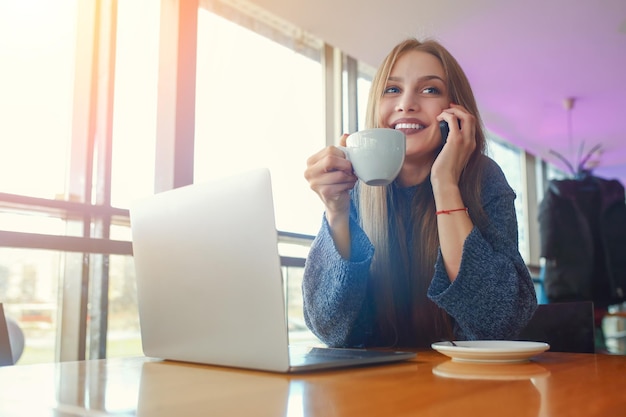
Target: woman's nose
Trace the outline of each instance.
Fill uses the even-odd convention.
[[[418,105],[418,101],[413,94],[405,93],[400,97],[396,106],[396,111],[409,112],[413,112],[417,111]]]

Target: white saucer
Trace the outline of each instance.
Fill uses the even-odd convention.
[[[453,361],[495,363],[500,363],[523,362],[551,348],[547,343],[539,342],[517,341],[487,340],[485,341],[455,341],[456,346],[448,342],[438,342],[432,344],[432,348],[447,356],[451,357]]]

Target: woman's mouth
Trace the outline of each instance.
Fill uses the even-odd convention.
[[[420,130],[425,128],[425,126],[415,123],[399,123],[394,126],[394,129],[399,130]]]
[[[405,122],[402,122],[395,124],[394,129],[402,131],[406,136],[410,135],[415,134],[421,131],[422,130],[426,129],[426,126],[422,124],[418,123]]]

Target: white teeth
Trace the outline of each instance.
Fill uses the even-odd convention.
[[[423,126],[418,124],[410,123],[398,123],[395,127],[395,129],[422,129],[425,127]]]

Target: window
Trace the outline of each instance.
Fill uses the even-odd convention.
[[[319,59],[312,58],[242,27],[208,11],[200,9],[198,19],[198,42],[196,96],[195,159],[194,183],[258,167],[268,167],[272,174],[278,230],[314,235],[320,226],[323,209],[318,197],[311,191],[303,176],[308,157],[325,146],[322,71]]]
[[[358,117],[359,130],[365,127],[367,106],[371,84],[376,70],[362,63],[359,63],[359,68],[357,82],[357,95]]]
[[[37,2],[5,1],[0,2],[0,103],[0,141],[2,148],[0,155],[0,192],[47,198],[63,198],[71,132],[74,66],[76,37],[77,0],[60,2],[35,1]]]
[[[61,2],[34,2],[4,1],[0,3],[0,110],[0,193],[55,200],[64,198],[72,122],[73,83],[76,37],[77,0]],[[55,338],[58,320],[58,295],[59,275],[65,255],[60,251],[0,247],[0,301],[5,304],[6,313],[19,323],[26,335],[28,342],[19,364],[55,360]],[[4,198],[0,200],[0,230],[14,232],[59,235],[67,234],[65,221],[60,218],[17,208]]]
[[[194,152],[194,183],[202,182],[254,168],[268,167],[272,175],[277,229],[291,233],[310,235],[316,234],[321,224],[323,205],[303,177],[307,158],[325,146],[324,96],[320,49],[314,46],[306,47],[306,53],[302,53],[285,44],[261,35],[209,11],[200,9],[198,19],[198,44],[196,80],[196,118]],[[290,330],[291,343],[309,343],[316,340],[304,324],[301,295],[302,265],[282,266]],[[305,257],[309,242],[281,243],[279,249],[282,256]],[[264,22],[256,21],[257,27]]]
[[[343,113],[343,132],[348,133],[352,133],[357,130],[361,130],[365,128],[366,124],[366,114],[370,88],[375,69],[353,59],[345,57],[344,62],[344,70],[342,75],[343,89]],[[355,97],[351,97],[352,92],[349,86],[352,76],[356,77],[355,86],[356,86]],[[354,75],[350,70],[351,63],[356,61]],[[353,116],[356,120],[356,126],[351,126],[350,121]],[[355,109],[351,108],[352,103],[354,103]]]
[[[115,86],[113,116],[113,142],[111,204],[116,207],[127,208],[132,200],[153,193],[154,187],[154,176],[157,105],[159,17],[159,3],[148,0],[118,1],[118,13],[115,67]],[[141,30],[137,30],[138,21],[141,23]]]
[[[150,0],[142,3],[133,2],[135,15],[128,19],[131,5],[123,1],[118,14],[112,5],[93,1],[68,1],[58,4],[45,1],[0,3],[0,40],[0,56],[4,64],[0,67],[0,136],[4,150],[0,156],[0,242],[0,299],[24,330],[27,342],[20,364],[97,356],[107,329],[112,331],[108,343],[110,352],[140,353],[132,261],[127,210],[112,208],[107,191],[112,189],[108,166],[110,140],[106,134],[111,125],[107,119],[108,85],[113,85],[107,53],[115,50],[104,40],[119,16],[118,65],[117,157],[113,169],[121,185],[113,193],[121,207],[133,197],[152,188],[152,180],[144,181],[150,185],[137,188],[135,178],[152,174],[154,163],[144,139],[154,137],[149,128],[153,122],[156,85],[152,86],[153,95],[147,94],[145,86],[150,86],[149,72],[156,73],[156,63],[146,59],[146,51],[156,56],[156,47],[149,52],[144,38],[139,53],[127,50],[134,45],[123,36],[133,36],[137,19],[149,26],[148,11],[154,17],[158,7],[149,9]],[[102,31],[98,50],[89,42],[96,26]],[[138,138],[143,139],[141,152],[134,152]],[[154,29],[151,34],[156,46],[157,33]],[[97,15],[101,25],[93,25]],[[124,341],[131,334],[131,344]]]

